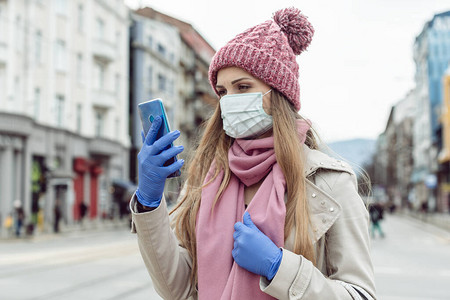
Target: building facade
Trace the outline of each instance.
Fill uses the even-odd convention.
[[[0,168],[0,214],[2,219],[13,210],[13,200],[20,200],[28,217],[26,222],[36,222],[36,215],[40,213],[47,224],[53,222],[55,209],[60,209],[64,222],[71,223],[80,219],[80,207],[82,203],[89,207],[88,216],[93,219],[110,216],[114,208],[110,191],[111,181],[128,177],[128,152],[130,141],[127,128],[128,122],[128,67],[129,63],[128,44],[128,8],[119,0],[72,1],[62,0],[47,1],[4,1],[0,3]]]
[[[395,119],[396,107],[392,106],[384,134],[383,149],[384,165],[385,169],[384,180],[383,185],[385,189],[385,193],[387,197],[386,201],[391,204],[395,202],[397,195],[398,174],[397,165],[397,155],[396,150],[397,140]]]
[[[416,201],[423,204],[426,209],[431,211],[435,210],[437,206],[439,169],[438,158],[438,154],[441,150],[442,146],[442,127],[439,121],[442,104],[442,95],[441,80],[450,59],[450,12],[445,12],[440,14],[436,14],[433,19],[425,24],[423,30],[417,37],[414,44],[414,59],[416,66],[415,83],[416,81],[417,105],[414,129],[414,164],[413,179]]]
[[[377,144],[377,154],[374,158],[374,178],[381,195],[385,193],[389,201],[399,206],[426,211],[448,211],[448,195],[450,191],[450,168],[448,164],[450,157],[449,141],[443,144],[448,133],[448,106],[443,99],[445,88],[441,88],[443,75],[450,61],[450,11],[434,15],[432,20],[425,24],[422,31],[415,40],[413,51],[416,68],[415,75],[415,88],[408,93],[405,97],[392,108],[385,132],[378,137]]]
[[[413,200],[412,196],[413,190],[413,186],[411,183],[411,178],[413,171],[414,160],[413,157],[413,137],[414,119],[416,100],[415,90],[411,90],[405,97],[395,105],[395,111],[394,118],[396,141],[395,147],[396,161],[396,189],[394,195],[393,203],[398,207],[407,207],[411,205]]]
[[[394,105],[391,109],[385,131],[378,137],[376,147],[376,152],[373,163],[373,176],[372,180],[373,186],[373,194],[376,201],[385,202],[398,208],[403,208],[410,207],[415,205],[413,196],[414,190],[411,181],[414,161],[413,156],[413,136],[414,118],[416,99],[414,89],[408,93],[406,97]]]
[[[450,61],[450,11],[434,15],[432,20],[426,23],[423,30],[416,40],[425,45],[428,49],[424,49],[425,61],[421,61],[421,63],[426,63],[428,67],[427,69],[428,73],[426,79],[428,82],[428,95],[431,107],[431,121],[432,137],[433,143],[438,144],[438,150],[441,146],[441,135],[440,133],[441,123],[439,122],[440,112],[443,101],[442,79]]]
[[[450,63],[443,77],[442,83],[443,91],[443,102],[441,118],[440,120],[442,125],[442,135],[443,145],[438,157],[440,166],[439,182],[440,182],[438,195],[437,210],[441,212],[450,212]]]

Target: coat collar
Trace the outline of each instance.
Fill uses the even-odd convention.
[[[341,213],[341,207],[339,203],[329,195],[309,180],[306,180],[306,191],[309,207],[311,224],[312,226],[311,231],[312,229],[313,242],[316,242],[328,231],[338,218]]]
[[[340,160],[334,158],[318,150],[312,149],[305,145],[303,145],[303,150],[305,157],[305,176],[308,177],[314,175],[318,169],[326,169],[338,171],[344,171],[352,173],[351,167],[346,163]]]
[[[318,150],[314,150],[304,145],[305,164],[306,188],[306,194],[309,206],[312,229],[313,243],[315,243],[328,231],[338,218],[342,209],[340,205],[331,195],[324,191],[324,189],[317,180],[313,177],[319,169],[336,171],[341,172],[343,171],[352,173],[351,169],[348,164],[333,158]]]

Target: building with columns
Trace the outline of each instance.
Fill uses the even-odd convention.
[[[52,223],[56,206],[61,212],[63,221],[70,224],[80,219],[80,206],[83,202],[89,207],[88,217],[95,220],[114,214],[115,207],[110,191],[111,184],[116,179],[128,178],[128,164],[130,141],[128,129],[129,10],[121,0],[108,1],[104,0],[79,1],[56,0],[50,1],[0,0],[0,216],[2,220],[13,211],[13,201],[21,200],[28,222],[36,222],[38,212],[43,216],[46,224]]]

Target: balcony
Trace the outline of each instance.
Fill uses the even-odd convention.
[[[113,92],[105,90],[94,90],[92,96],[92,105],[97,107],[106,108],[108,109],[114,107],[114,106],[116,102],[115,94]]]
[[[103,138],[94,138],[89,141],[89,144],[88,149],[91,154],[92,155],[96,155],[109,157],[117,155],[121,153],[122,146],[118,143],[118,142]]]
[[[116,56],[117,52],[115,47],[113,43],[110,42],[103,39],[94,39],[93,42],[93,54],[96,59],[102,62],[107,63],[113,61]]]
[[[207,80],[205,79],[203,80],[199,80],[195,82],[195,89],[198,94],[207,94],[214,95],[214,92],[211,86]]]

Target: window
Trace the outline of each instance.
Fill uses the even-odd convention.
[[[105,31],[105,27],[104,22],[101,18],[97,18],[97,38],[102,39],[104,38]]]
[[[77,56],[77,66],[76,71],[77,81],[80,83],[84,82],[83,81],[83,55],[80,53],[78,53]]]
[[[16,49],[17,51],[21,51],[23,47],[23,33],[24,29],[22,25],[22,21],[20,16],[16,16],[15,33],[16,31],[15,35]]]
[[[96,137],[100,137],[103,136],[105,116],[104,117],[104,112],[100,110],[96,110],[95,113],[95,135]]]
[[[17,199],[19,195],[20,191],[20,189],[18,189],[18,185],[21,181],[20,175],[21,171],[21,154],[18,150],[14,150],[13,155],[12,161],[13,167],[13,172],[11,180],[12,182],[12,195],[11,199]]]
[[[66,63],[66,45],[64,41],[62,40],[57,40],[56,44],[55,61],[55,65],[57,70],[60,71],[65,71]]]
[[[159,44],[158,43],[157,50],[158,52],[161,56],[165,57],[166,55],[166,49],[163,45]]]
[[[14,91],[15,100],[19,100],[21,99],[21,95],[20,94],[22,90],[21,91],[20,79],[17,75],[15,78],[14,86],[15,92]]]
[[[38,65],[39,64],[42,62],[42,34],[40,30],[38,30],[36,31],[35,40],[35,61]]]
[[[67,1],[65,0],[56,0],[56,12],[61,15],[65,16],[67,12]]]
[[[82,119],[82,106],[81,104],[77,104],[76,111],[76,131],[77,133],[81,133]]]
[[[39,119],[40,107],[40,103],[41,93],[40,88],[35,88],[34,93],[34,110],[33,115],[35,120],[37,120]]]
[[[165,76],[161,74],[159,74],[158,77],[158,89],[161,91],[165,91],[166,89],[166,81],[167,81]]]
[[[121,119],[117,118],[115,120],[115,131],[116,135],[120,136],[120,120]]]
[[[64,111],[65,101],[64,96],[60,95],[57,95],[55,101],[55,118],[56,126],[59,127],[63,127],[64,123]]]
[[[195,73],[195,80],[197,81],[201,81],[203,79],[203,75],[202,75],[201,71],[197,70]]]
[[[105,86],[105,78],[106,66],[99,62],[96,62],[94,66],[94,70],[95,74],[94,75],[94,87],[99,90],[103,90]]]
[[[152,66],[149,66],[148,69],[148,85],[151,89],[152,86],[153,80],[153,71]]]
[[[116,74],[115,77],[115,92],[118,100],[119,98],[120,100],[120,74]]]
[[[122,45],[120,44],[122,44],[121,41],[121,35],[120,31],[117,31],[116,34],[116,42],[117,52],[120,56],[120,50]]]
[[[5,91],[6,83],[6,75],[5,68],[4,66],[0,66],[0,103],[3,102],[6,98],[6,89]]]
[[[168,83],[168,92],[170,96],[173,96],[174,94],[174,80],[169,80]]]
[[[84,20],[84,9],[82,4],[79,4],[78,9],[78,19],[77,23],[78,30],[79,32],[83,32]]]
[[[53,167],[56,169],[63,169],[64,167],[64,161],[60,153],[59,155],[58,155],[54,158]]]
[[[153,47],[153,37],[151,36],[148,37],[148,43],[151,50]]]

